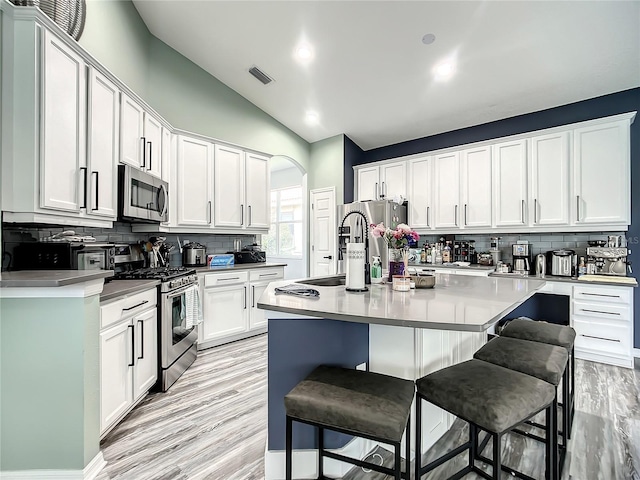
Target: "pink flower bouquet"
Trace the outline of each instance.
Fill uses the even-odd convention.
[[[408,247],[410,243],[419,240],[419,234],[415,231],[405,224],[398,224],[395,230],[385,227],[383,223],[376,224],[370,224],[371,235],[375,238],[383,238],[388,247],[388,248],[399,249],[409,248]]]

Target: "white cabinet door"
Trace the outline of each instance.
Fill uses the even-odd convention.
[[[133,402],[132,398],[133,358],[132,344],[133,326],[128,322],[122,322],[100,333],[100,431],[103,432],[125,412]]]
[[[119,90],[115,85],[94,69],[90,68],[88,116],[88,149],[88,188],[86,206],[88,214],[107,217],[115,220],[117,215],[117,169],[119,150],[119,137],[120,115]]]
[[[200,328],[198,342],[202,343],[213,340],[219,339],[247,331],[248,327],[247,314],[247,283],[223,287],[203,288],[203,310],[204,318]]]
[[[210,226],[212,222],[211,181],[212,155],[212,144],[193,138],[181,135],[178,139],[177,184],[174,192],[177,196],[177,221],[179,225],[194,226]]]
[[[568,225],[570,212],[569,203],[570,188],[569,141],[569,132],[532,137],[530,140],[531,196],[529,205],[533,210],[529,217],[533,225]]]
[[[157,317],[157,309],[153,308],[137,316],[133,317],[133,324],[135,331],[135,364],[133,380],[133,399],[136,400],[148,392],[153,387],[157,380],[158,367],[157,344],[157,332],[158,328]]]
[[[408,216],[409,225],[415,229],[431,229],[433,224],[432,219],[433,210],[432,205],[432,192],[433,178],[432,169],[433,159],[430,157],[411,159],[408,166],[409,172],[408,205],[409,209]]]
[[[149,114],[145,113],[144,118],[144,136],[146,144],[143,159],[144,168],[147,172],[156,177],[161,178],[162,160],[162,126],[159,121]]]
[[[250,292],[251,307],[249,321],[249,329],[252,330],[266,326],[268,322],[265,313],[265,311],[257,308],[257,304],[258,300],[269,284],[269,282],[256,282],[250,284]]]
[[[270,225],[270,181],[269,158],[256,154],[247,152],[245,165],[246,187],[247,218],[246,227],[252,229],[268,229]]]
[[[214,223],[216,227],[223,227],[240,228],[247,224],[247,207],[245,203],[244,166],[244,152],[239,149],[222,145],[215,145],[214,174]]]
[[[577,224],[606,224],[611,223],[630,224],[630,179],[629,120],[593,126],[574,130],[574,177],[573,218]]]
[[[460,204],[460,183],[459,160],[459,151],[434,156],[434,189],[435,195],[434,202],[435,212],[434,224],[436,229],[445,228],[459,228]]]
[[[40,176],[40,207],[59,210],[80,212],[80,194],[81,174],[80,167],[86,165],[86,145],[85,141],[86,127],[86,67],[83,60],[47,30],[44,30],[44,49],[43,60],[41,128],[42,134]]]
[[[491,227],[492,223],[492,171],[491,146],[463,150],[460,157],[462,178],[462,224],[465,228],[472,227]]]
[[[128,97],[125,93],[121,93],[121,119],[120,142],[120,162],[139,168],[143,168],[143,153],[146,147],[143,140],[144,134],[144,110],[140,105]]]
[[[527,172],[526,139],[517,141],[506,142],[493,145],[494,193],[495,227],[522,226],[527,223],[526,212],[527,190]]]
[[[380,187],[380,198],[392,199],[400,195],[405,198],[407,197],[406,168],[406,161],[395,163],[380,165],[380,178],[381,182]]]
[[[379,200],[380,182],[380,178],[379,167],[375,167],[361,168],[356,169],[357,175],[357,197],[356,201]]]

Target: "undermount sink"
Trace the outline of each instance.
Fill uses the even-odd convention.
[[[316,286],[340,286],[346,284],[346,279],[345,275],[340,275],[336,276],[315,278],[296,281],[296,283],[309,285]]]

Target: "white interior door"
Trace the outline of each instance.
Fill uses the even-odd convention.
[[[335,244],[336,236],[336,212],[335,187],[330,188],[311,190],[310,194],[311,206],[310,214],[311,220],[311,233],[310,271],[312,277],[319,276],[323,276],[335,274],[336,270],[336,248]]]

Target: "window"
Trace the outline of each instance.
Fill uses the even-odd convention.
[[[302,186],[271,190],[270,209],[271,222],[269,233],[262,236],[262,246],[268,256],[285,257],[302,257],[303,221]]]

